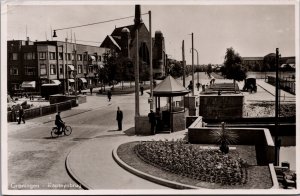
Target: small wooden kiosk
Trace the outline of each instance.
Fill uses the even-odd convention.
[[[167,130],[171,132],[176,131],[183,128],[184,130],[185,123],[184,111],[185,113],[184,107],[182,107],[181,110],[177,108],[175,111],[172,106],[173,104],[173,97],[179,96],[183,96],[189,93],[189,91],[181,84],[171,76],[167,76],[164,80],[153,89],[153,94],[155,101],[155,111],[157,118],[157,131],[165,131]],[[160,101],[161,96],[162,97],[166,97],[168,99],[167,104],[167,106],[165,110],[161,110]],[[173,121],[176,120],[176,122]]]

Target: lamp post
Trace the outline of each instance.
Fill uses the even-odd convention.
[[[194,48],[193,50],[195,50],[197,54],[197,67],[199,67],[199,56],[198,56],[198,51]],[[199,83],[199,70],[197,71],[197,83]],[[191,49],[192,50],[192,49]]]
[[[278,137],[278,126],[279,108],[279,80],[278,75],[279,57],[279,50],[280,49],[276,48],[276,76],[275,95],[275,165],[279,166],[279,155],[280,143]]]
[[[194,46],[193,33],[191,34],[192,40],[192,96],[194,96]]]
[[[150,49],[149,53],[150,57],[150,99],[151,97],[150,106],[150,110],[154,109],[153,108],[153,70],[152,53],[152,32],[151,15],[151,11],[148,11],[149,17],[149,33]]]

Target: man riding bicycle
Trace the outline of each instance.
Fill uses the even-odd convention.
[[[58,130],[58,134],[62,133],[60,132],[61,128],[64,128],[65,126],[65,125],[60,116],[60,112],[58,112],[57,116],[56,114],[55,125],[57,126]]]

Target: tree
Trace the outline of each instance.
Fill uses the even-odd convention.
[[[211,77],[212,69],[212,65],[210,64],[208,64],[207,68],[207,72],[206,70],[208,77],[209,75],[209,79]]]
[[[180,62],[176,61],[177,62],[174,62],[170,68],[170,75],[176,78],[181,77],[183,74],[182,64]]]
[[[235,85],[236,87],[236,80],[239,81],[241,81],[245,79],[246,77],[247,70],[246,68],[242,66],[242,59],[240,55],[234,51],[235,50],[231,47],[232,48],[227,48],[226,54],[225,56],[224,63],[223,76],[224,74],[227,79],[233,79],[234,87],[236,93]]]

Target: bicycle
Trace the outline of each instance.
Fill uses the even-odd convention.
[[[72,128],[70,126],[66,126],[66,125],[60,129],[63,129],[59,132],[61,133],[58,133],[58,127],[56,126],[52,128],[51,133],[52,138],[58,137],[63,134],[67,136],[71,134],[72,132]]]

